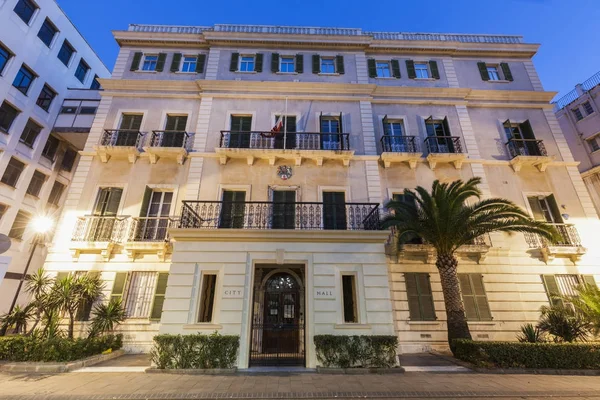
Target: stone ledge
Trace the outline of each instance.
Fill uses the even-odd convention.
[[[380,374],[395,374],[404,373],[405,369],[401,367],[389,368],[335,368],[323,367],[317,366],[317,373],[322,374],[338,374],[357,375]]]
[[[93,356],[80,360],[62,363],[54,362],[16,362],[0,363],[0,372],[25,373],[62,373],[71,371],[77,369],[90,366],[119,357],[126,353],[124,350],[120,349],[107,354],[102,354]]]
[[[145,373],[167,374],[184,375],[233,375],[237,373],[237,368],[225,369],[216,368],[214,369],[159,369],[155,367],[150,367],[145,370]]]

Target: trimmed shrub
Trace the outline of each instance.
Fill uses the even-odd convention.
[[[369,336],[329,335],[315,335],[314,340],[318,360],[324,367],[347,368],[355,367],[364,368],[388,368],[393,367],[396,363],[396,349],[398,345],[398,340],[397,336],[370,335]]]
[[[453,341],[456,347],[455,356],[460,359],[482,367],[552,369],[600,369],[600,344],[564,343],[530,343],[508,342],[478,342],[460,339]]]
[[[235,335],[221,335],[216,332],[214,334],[208,335],[201,334],[181,335],[171,335],[167,334],[154,336],[154,347],[150,353],[152,362],[160,369],[211,369],[216,368],[227,369],[235,367],[239,345],[239,336]]]
[[[59,337],[47,338],[43,338],[32,336],[9,336],[0,338],[0,360],[4,361],[19,362],[67,362],[81,359],[100,354],[108,349],[117,350],[122,347],[122,335],[110,335],[92,338],[84,338],[70,339]]]

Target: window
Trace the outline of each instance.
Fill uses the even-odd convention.
[[[533,216],[536,221],[541,221],[549,223],[562,223],[562,217],[556,201],[553,195],[546,196],[543,195],[539,196],[529,196],[528,200]]]
[[[230,122],[230,128],[231,132],[229,140],[228,147],[233,148],[250,148],[250,133],[252,126],[252,116],[238,115],[231,115]]]
[[[240,61],[239,71],[242,72],[254,72],[255,70],[255,56],[251,56],[245,55],[246,56],[241,56]]]
[[[36,139],[40,133],[43,128],[33,121],[34,120],[29,119],[22,133],[19,141],[32,149]]]
[[[8,206],[4,204],[1,204],[0,202],[0,218],[1,220],[8,208]]]
[[[5,101],[4,101],[0,107],[0,131],[8,133],[14,121],[18,115],[19,111],[11,105]]]
[[[399,119],[397,120],[388,120],[386,117],[383,122],[384,133],[385,135],[394,136],[402,136],[403,134],[403,121]]]
[[[46,111],[48,111],[53,100],[56,96],[56,92],[47,85],[44,85],[44,86],[36,102],[37,105],[41,108]]]
[[[97,107],[85,107],[85,106],[80,108],[79,113],[83,115],[93,115],[96,113],[97,109]]]
[[[196,72],[197,58],[196,56],[184,56],[181,68],[181,72],[185,72],[194,73]]]
[[[159,273],[158,276],[157,283],[150,315],[150,319],[159,321],[161,319],[165,297],[168,280],[168,273]]]
[[[16,187],[19,178],[25,167],[25,164],[14,158],[11,158],[3,175],[0,180],[1,182],[13,187]]]
[[[15,78],[13,82],[13,86],[26,95],[30,87],[36,76],[24,63],[20,69]]]
[[[83,83],[88,72],[90,68],[87,64],[82,58],[79,63],[75,72],[75,77],[82,83]]]
[[[498,67],[494,65],[488,65],[486,66],[489,79],[489,80],[493,81],[497,81],[500,80],[500,76],[498,71]]]
[[[121,120],[119,128],[121,130],[127,130],[140,131],[141,125],[143,118],[143,114],[123,114]]]
[[[60,202],[60,200],[65,189],[65,185],[57,181],[55,181],[51,190],[50,194],[48,198],[48,203],[57,206],[59,206]]]
[[[323,206],[323,228],[327,230],[343,230],[347,229],[347,223],[345,199],[345,192],[322,192]]]
[[[9,233],[8,236],[14,239],[21,240],[28,225],[31,218],[31,216],[29,213],[20,210],[17,214]]]
[[[219,228],[243,228],[245,221],[245,212],[246,204],[245,206],[246,192],[244,191],[224,190],[222,194],[222,204],[219,224]]]
[[[535,140],[535,135],[529,120],[527,120],[521,123],[514,123],[509,120],[506,120],[503,125],[506,136],[508,149],[511,157],[522,156],[538,156],[542,155],[541,148]]]
[[[75,51],[73,47],[71,46],[67,40],[65,40],[62,45],[60,50],[59,51],[57,56],[60,61],[66,66],[68,66],[71,59]]]
[[[77,153],[76,151],[71,149],[67,149],[64,154],[63,157],[61,164],[61,169],[67,171],[71,171],[75,162],[76,156],[77,158]]]
[[[513,77],[508,63],[502,62],[498,64],[490,64],[483,62],[478,62],[477,64],[481,77],[482,81],[494,81],[498,82],[513,81]]]
[[[587,101],[582,104],[582,105],[587,115],[589,115],[593,113],[594,112],[593,108],[590,103],[591,102]]]
[[[26,191],[27,194],[37,197],[39,197],[39,194],[47,178],[47,176],[39,171],[36,170],[33,175],[29,185]]]
[[[335,58],[333,57],[321,57],[320,64],[320,73],[325,74],[334,74],[336,73],[335,64]]]
[[[126,278],[120,277],[118,273],[113,288],[111,298],[125,296],[125,300],[124,305],[127,318],[141,318],[160,319],[165,296],[168,277],[168,273],[144,272],[133,272],[129,274],[127,285],[125,285]],[[125,287],[128,287],[125,293],[122,292]]]
[[[38,33],[38,37],[42,40],[43,43],[50,47],[55,36],[58,32],[58,30],[50,20],[46,18],[40,29]]]
[[[584,117],[581,111],[577,106],[576,108],[572,109],[572,111],[577,121],[579,121],[583,119]]]
[[[200,301],[198,315],[198,322],[203,323],[209,323],[213,321],[213,314],[215,294],[216,282],[217,274],[203,274],[202,285],[202,289],[200,293]]]
[[[13,55],[7,48],[0,44],[0,73],[1,75],[4,71],[4,70],[10,59]]]
[[[419,244],[419,245],[423,244],[423,239],[416,234],[411,232],[412,233],[405,233],[401,238],[401,245],[408,244]],[[402,202],[407,203],[415,207],[418,207],[417,201],[413,196],[402,193],[394,193],[392,197],[394,201]]]
[[[99,77],[96,75],[95,75],[92,81],[90,88],[92,90],[99,90],[101,89],[101,85],[99,81],[98,80]]]
[[[63,106],[60,111],[60,114],[76,114],[77,112],[77,107],[75,106]]]
[[[561,306],[565,305],[563,300],[556,297],[561,296],[577,296],[577,292],[576,288],[581,285],[590,285],[595,287],[597,286],[593,275],[568,275],[542,275],[542,279],[549,301],[551,305]]]
[[[296,226],[296,222],[295,218],[296,214],[296,192],[293,190],[276,190],[272,192],[272,212],[271,229],[294,229]]]
[[[140,213],[140,217],[145,218],[136,226],[135,237],[136,240],[151,241],[164,241],[167,236],[167,231],[169,222],[168,219],[170,213],[173,200],[173,192],[158,190],[153,190],[146,187]]]
[[[474,321],[481,321],[492,320],[491,312],[488,303],[483,282],[482,275],[478,274],[458,274],[462,299],[464,306],[467,320]]]
[[[428,79],[429,77],[429,72],[427,63],[421,62],[415,62],[414,64],[416,76],[416,79]]]
[[[19,0],[14,8],[14,12],[27,24],[29,24],[37,8],[36,4],[29,0]]]
[[[122,188],[114,187],[107,187],[99,189],[95,205],[93,215],[98,216],[116,216],[118,212],[123,190]]]
[[[146,55],[143,62],[142,66],[142,70],[145,71],[155,71],[157,66],[158,59],[158,55]]]
[[[279,72],[286,73],[295,73],[295,57],[291,56],[281,56],[280,61]]]
[[[391,77],[391,72],[390,63],[386,61],[377,61],[376,64],[377,77],[382,78],[387,78]]]
[[[587,141],[593,153],[594,152],[600,150],[600,136],[597,136],[586,140]]]
[[[186,130],[188,115],[171,115],[167,115],[165,129],[167,131],[184,131]]]
[[[51,161],[54,161],[57,152],[60,144],[60,140],[56,137],[52,135],[51,134],[48,138],[48,139],[42,152],[42,156],[46,158]]]
[[[119,272],[115,274],[115,279],[113,282],[113,286],[111,292],[110,299],[111,301],[122,300],[128,276],[128,273],[124,272]]]
[[[410,317],[410,320],[415,321],[425,321],[436,320],[435,310],[430,282],[429,274],[425,273],[404,273],[407,293]]]
[[[342,131],[342,115],[338,116],[320,116],[320,131],[323,135],[320,135],[320,141],[321,149],[326,150],[344,150],[347,143],[342,142]]]
[[[345,323],[358,323],[357,301],[356,290],[355,275],[342,275],[343,309],[343,317]]]

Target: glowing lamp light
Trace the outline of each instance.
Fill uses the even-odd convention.
[[[53,225],[53,220],[50,218],[46,216],[36,216],[32,221],[32,226],[33,230],[37,233],[45,233],[49,231],[52,227]]]

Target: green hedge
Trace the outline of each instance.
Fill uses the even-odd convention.
[[[67,362],[82,359],[91,356],[100,354],[108,349],[117,350],[122,347],[122,334],[88,338],[69,339],[60,337],[52,338],[42,338],[31,336],[14,336],[0,337],[0,360],[4,361],[21,362]]]
[[[454,342],[456,347],[455,356],[460,359],[474,364],[481,367],[554,369],[600,369],[600,344],[572,343],[531,343],[509,342],[478,342],[467,340],[457,340]]]
[[[315,335],[314,340],[316,347],[317,360],[325,367],[346,368],[356,367],[369,368],[369,367],[388,368],[393,367],[396,363],[396,349],[398,345],[398,340],[397,336],[372,335],[368,336],[328,335]]]
[[[215,333],[210,335],[197,334],[185,335],[158,335],[154,337],[154,346],[150,353],[152,362],[160,369],[204,369],[221,368],[226,369],[235,367],[239,345],[239,336],[235,335],[222,335]]]

